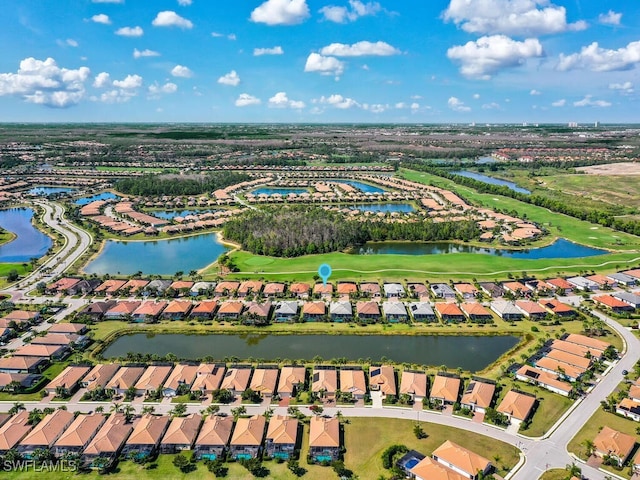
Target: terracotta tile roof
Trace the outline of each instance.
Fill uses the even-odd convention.
[[[314,368],[312,376],[312,391],[317,392],[324,390],[329,393],[334,393],[337,389],[338,384],[338,380],[337,371],[334,369],[322,369]]]
[[[142,289],[148,285],[149,281],[148,280],[136,279],[131,279],[125,283],[121,288],[124,290],[128,289],[133,293],[138,291]]]
[[[163,386],[164,382],[170,373],[173,367],[165,365],[159,366],[152,365],[147,367],[136,383],[135,386],[136,390],[156,390]]]
[[[587,369],[577,367],[564,362],[559,361],[552,358],[547,357],[543,357],[535,362],[536,366],[542,369],[546,369],[555,373],[559,373],[560,369],[570,378],[576,378],[583,374]]]
[[[194,307],[191,312],[192,315],[199,314],[213,314],[215,311],[218,304],[216,300],[203,300]]]
[[[478,291],[478,290],[474,285],[467,283],[456,283],[458,284],[454,284],[454,287],[459,293],[464,294],[470,294],[475,295]]]
[[[257,302],[253,301],[248,303],[246,313],[255,315],[259,317],[268,318],[271,311],[272,303],[269,301],[262,303]]]
[[[164,445],[187,445],[191,446],[194,442],[198,433],[202,420],[202,416],[198,414],[191,414],[185,417],[177,417],[172,419],[162,439],[161,444]]]
[[[145,370],[145,367],[139,367],[123,367],[118,370],[110,381],[106,385],[106,389],[118,389],[125,390],[135,385],[137,380],[138,380]]]
[[[285,366],[281,369],[277,393],[293,393],[295,385],[304,384],[305,378],[305,367],[291,366]]]
[[[333,286],[331,283],[327,283],[326,285],[322,283],[316,283],[313,289],[313,293],[316,294],[329,294],[329,295],[333,293]]]
[[[459,378],[453,377],[448,377],[440,375],[436,375],[431,389],[430,398],[440,398],[450,402],[457,402],[461,381]]]
[[[8,313],[1,318],[3,318],[8,320],[12,320],[16,321],[25,320],[29,321],[34,319],[39,316],[39,312],[20,310],[15,310]]]
[[[207,392],[218,389],[225,373],[226,367],[224,366],[217,366],[214,364],[209,364],[203,363],[198,366],[195,379],[191,387],[191,391],[202,390]]]
[[[140,306],[142,302],[138,301],[121,301],[123,302],[118,302],[115,306],[108,310],[105,315],[108,316],[120,315],[121,316],[134,314],[132,313]]]
[[[53,447],[84,447],[93,437],[106,419],[105,415],[97,413],[85,415],[78,415],[55,443]]]
[[[223,293],[226,291],[230,292],[235,292],[239,288],[240,284],[239,282],[231,281],[224,281],[217,284],[214,290],[215,293]]]
[[[121,413],[112,413],[89,444],[82,454],[87,455],[107,455],[116,453],[121,447],[130,434],[133,429],[134,423],[126,423],[126,417]]]
[[[154,301],[145,301],[138,308],[137,307],[133,313],[134,316],[138,316],[157,317],[164,310],[168,303],[163,301],[158,302]]]
[[[464,315],[458,306],[454,303],[447,303],[437,302],[435,304],[435,308],[440,315],[441,316],[456,316],[463,317]]]
[[[565,313],[574,312],[574,309],[570,306],[563,303],[554,298],[550,299],[542,299],[537,302],[543,307],[546,308],[552,312],[556,314],[561,314]]]
[[[100,292],[104,291],[108,293],[114,293],[121,288],[128,282],[124,280],[110,279],[105,281],[95,289],[95,292]]]
[[[610,345],[610,344],[604,341],[595,338],[582,335],[578,334],[570,334],[563,340],[573,343],[584,346],[590,348],[596,349],[604,352]]]
[[[358,289],[356,284],[351,282],[339,282],[337,285],[337,293],[341,295],[348,295],[352,293],[357,293]]]
[[[74,334],[78,334],[82,332],[87,328],[85,324],[73,323],[56,323],[49,328],[48,333]]]
[[[369,376],[370,388],[373,389],[376,387],[385,395],[396,395],[397,393],[395,375],[393,367],[387,365],[378,367],[370,366],[369,371]]]
[[[29,417],[29,412],[24,410],[15,415],[0,427],[0,451],[8,451],[15,447],[31,430],[32,426],[27,424]]]
[[[196,445],[226,446],[229,441],[234,422],[232,417],[208,416],[204,422],[196,441]]]
[[[485,471],[490,464],[489,460],[479,455],[448,440],[433,452],[433,457],[440,459],[454,466],[470,475],[476,476],[479,471]]]
[[[524,421],[528,418],[536,402],[536,398],[532,396],[524,394],[511,390],[505,396],[497,408],[497,411],[504,414],[509,415],[518,420]]]
[[[378,303],[374,301],[358,301],[356,304],[356,310],[359,315],[375,315],[380,316],[380,308]]]
[[[627,457],[631,452],[635,445],[636,439],[632,436],[615,430],[605,425],[592,442],[597,451],[598,451],[608,455],[613,454],[622,459]]]
[[[238,294],[259,293],[261,292],[263,286],[263,282],[255,280],[249,280],[241,283],[237,290]]]
[[[27,446],[32,447],[43,446],[50,447],[71,423],[74,419],[74,413],[64,410],[57,410],[52,413],[44,417],[34,428],[20,443],[21,446]]]
[[[142,416],[134,428],[126,443],[128,445],[157,445],[160,441],[167,427],[170,420],[169,416],[158,416],[147,414]]]
[[[366,293],[372,294],[381,293],[381,289],[379,284],[375,283],[362,283],[361,282],[360,287],[361,292]]]
[[[340,390],[343,392],[347,392],[356,395],[363,395],[367,392],[365,375],[363,369],[352,370],[354,369],[340,369]]]
[[[27,357],[11,356],[9,357],[0,358],[0,370],[28,370],[36,366],[37,364],[48,361],[48,357]]]
[[[274,394],[276,390],[276,386],[279,372],[278,368],[255,368],[250,384],[250,388],[255,391],[265,394]]]
[[[313,416],[310,421],[309,440],[309,447],[331,447],[340,448],[339,421],[337,417],[329,418],[324,418],[316,416]]]
[[[70,389],[79,383],[79,382],[89,371],[91,367],[83,366],[68,366],[46,386],[47,390],[54,390],[58,387],[62,387]]]
[[[88,390],[94,390],[98,388],[104,388],[109,380],[113,377],[120,367],[118,364],[96,364],[83,379],[83,383],[87,385]]]
[[[296,294],[304,294],[309,292],[310,288],[311,288],[309,284],[305,283],[292,283],[289,287],[289,292]]]
[[[503,282],[502,284],[503,288],[507,289],[513,292],[523,292],[530,291],[530,289],[523,284],[519,282],[511,281],[513,282]]]
[[[481,304],[476,302],[466,302],[461,304],[460,309],[469,316],[473,316],[492,317],[491,313]]]
[[[229,368],[224,376],[221,384],[220,389],[227,389],[237,391],[245,391],[249,383],[249,379],[252,372],[251,368]]]
[[[194,283],[193,281],[187,281],[177,280],[179,281],[174,281],[169,287],[175,290],[191,289],[193,287]]]
[[[593,296],[592,300],[605,306],[611,308],[618,308],[633,309],[630,305],[617,298],[610,295],[601,295],[597,296]]]
[[[298,426],[299,423],[297,419],[280,415],[273,415],[269,421],[266,438],[267,440],[271,440],[275,444],[282,444],[287,445],[291,444],[295,445],[297,440]]]
[[[468,480],[468,478],[440,464],[436,461],[429,457],[425,457],[410,470],[411,474],[422,480]]]
[[[282,283],[277,283],[271,282],[273,283],[268,283],[264,286],[263,293],[267,295],[272,294],[274,294],[283,293],[285,289],[285,285]]]
[[[175,390],[182,384],[189,386],[192,384],[196,376],[198,369],[198,365],[178,364],[177,363],[165,381],[163,388],[166,389],[171,389]]]
[[[427,397],[427,375],[423,372],[414,372],[406,370],[402,372],[400,387],[400,394],[412,394],[419,397]]]
[[[252,446],[258,446],[262,444],[266,423],[266,418],[260,415],[256,415],[249,418],[239,418],[237,421],[230,444],[231,445],[243,446],[247,445]]]
[[[305,302],[303,305],[303,314],[316,315],[326,315],[326,306],[324,302],[320,301],[314,302]]]
[[[573,290],[574,286],[563,278],[555,278],[547,280],[547,284],[548,283],[559,289],[568,290]]]
[[[241,314],[244,308],[244,303],[239,301],[224,301],[220,306],[218,310],[218,314],[234,314],[236,315]]]
[[[532,301],[520,300],[515,302],[517,307],[521,310],[526,314],[530,315],[543,314],[548,314],[547,310],[541,306],[537,303]]]
[[[65,278],[60,279],[55,282],[51,284],[47,285],[47,289],[52,290],[59,291],[63,291],[69,289],[81,281],[77,278]]]
[[[470,405],[472,404],[482,408],[487,408],[491,405],[494,393],[495,393],[495,385],[490,383],[486,383],[478,381],[472,380],[469,384],[462,396],[460,403],[464,405]]]
[[[538,368],[527,365],[523,365],[516,373],[517,375],[529,378],[542,385],[550,387],[569,393],[572,389],[571,385],[558,379],[557,375],[546,372]]]
[[[589,352],[593,357],[598,358],[602,355],[602,351],[595,349],[591,349],[587,347],[573,343],[562,340],[553,340],[550,346],[554,349],[564,351],[579,356],[586,357]]]
[[[576,355],[565,351],[553,349],[546,354],[546,356],[553,359],[570,364],[579,368],[588,369],[591,364],[591,360],[583,356]]]
[[[21,347],[14,352],[14,356],[42,357],[49,358],[53,356],[61,354],[67,348],[60,345],[40,345],[28,344],[22,347]]]

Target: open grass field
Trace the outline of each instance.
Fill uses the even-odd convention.
[[[626,175],[606,175],[571,174],[567,175],[558,175],[547,177],[542,177],[538,179],[547,188],[580,197],[586,197],[605,204],[636,208],[640,207],[640,176]]]
[[[449,439],[482,455],[495,463],[494,457],[499,456],[499,467],[505,466],[510,470],[518,461],[518,452],[514,447],[492,439],[448,427],[426,423],[422,425],[428,437],[419,441],[413,433],[413,421],[390,419],[376,419],[374,423],[369,419],[353,418],[345,427],[345,465],[362,479],[376,479],[379,475],[389,473],[383,469],[380,457],[382,451],[393,444],[403,444],[424,454],[429,454],[442,443]],[[112,478],[118,480],[158,480],[214,479],[213,474],[209,473],[201,462],[197,464],[197,470],[188,474],[182,474],[172,463],[174,455],[161,455],[151,468],[145,468],[131,462],[123,462],[117,467],[117,471],[105,477],[94,473],[83,475],[85,479]],[[332,468],[306,464],[306,457],[308,450],[308,426],[305,426],[300,465],[308,471],[302,478],[306,480],[324,480],[337,478]],[[282,464],[267,460],[264,464],[270,472],[267,478],[275,480],[293,480],[297,478]],[[237,463],[228,463],[229,473],[227,478],[235,480],[251,480],[255,478]],[[43,472],[21,472],[3,473],[3,478],[10,480],[33,480],[42,478]],[[54,477],[61,480],[78,478],[76,473],[58,473]],[[504,476],[507,470],[499,468],[498,473]]]

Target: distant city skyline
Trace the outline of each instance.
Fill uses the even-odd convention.
[[[521,123],[601,124],[638,122],[636,88],[640,58],[640,4],[626,0],[602,2],[570,0],[438,0],[429,1],[303,0],[245,0],[240,2],[199,0],[80,0],[6,0],[0,30],[3,54],[0,58],[0,122],[121,122],[302,123]]]

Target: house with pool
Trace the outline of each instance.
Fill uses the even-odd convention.
[[[341,454],[340,433],[340,426],[338,417],[328,418],[313,416],[310,421],[309,440],[309,456],[311,461],[321,463],[330,463],[339,459]]]
[[[260,456],[266,423],[265,417],[260,415],[256,415],[249,418],[238,418],[230,444],[230,454],[237,460],[256,458]]]
[[[299,427],[299,423],[297,419],[286,416],[278,415],[274,415],[269,421],[265,442],[265,450],[267,455],[272,458],[287,460],[293,457],[298,439]]]

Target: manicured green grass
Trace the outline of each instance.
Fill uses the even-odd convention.
[[[12,270],[16,270],[21,276],[32,271],[30,264],[26,263],[25,264],[19,263],[0,263],[0,277],[6,277],[8,273]]]
[[[570,480],[569,472],[565,469],[551,469],[542,474],[539,480]]]

